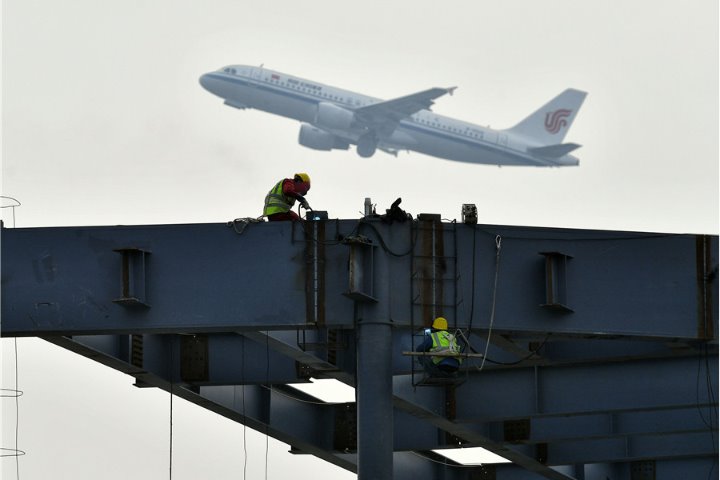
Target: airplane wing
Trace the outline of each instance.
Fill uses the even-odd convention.
[[[433,100],[445,94],[452,94],[457,87],[449,88],[433,88],[413,94],[359,108],[355,110],[356,119],[369,124],[379,124],[396,123],[423,109],[427,109],[434,104]]]

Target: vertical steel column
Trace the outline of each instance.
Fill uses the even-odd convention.
[[[379,251],[374,257],[375,263],[374,274],[376,302],[357,303],[359,315],[357,325],[357,374],[358,480],[391,480],[393,473],[393,417],[392,394],[392,326],[390,317],[388,253]],[[378,221],[376,228],[385,230]]]
[[[392,480],[393,464],[393,423],[391,362],[392,342],[392,331],[389,322],[361,320],[358,324],[357,397],[358,437],[358,480]]]

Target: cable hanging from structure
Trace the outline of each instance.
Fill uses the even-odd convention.
[[[25,393],[18,388],[19,384],[18,350],[17,347],[17,338],[14,338],[15,377],[15,389],[10,389],[4,388],[0,389],[1,392],[0,397],[5,398],[14,398],[15,400],[16,413],[15,430],[15,443],[14,448],[10,448],[0,447],[0,457],[15,457],[16,469],[16,478],[19,480],[20,476],[19,457],[26,455],[25,451],[18,448],[19,432],[19,397]]]

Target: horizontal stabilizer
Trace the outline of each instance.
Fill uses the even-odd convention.
[[[528,153],[542,157],[547,158],[558,158],[563,156],[580,147],[581,145],[573,143],[567,143],[563,144],[558,144],[532,148],[528,148]]]

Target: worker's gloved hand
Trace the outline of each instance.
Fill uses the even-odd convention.
[[[307,210],[309,210],[311,209],[309,204],[305,198],[303,197],[300,198],[300,203],[303,208]]]

